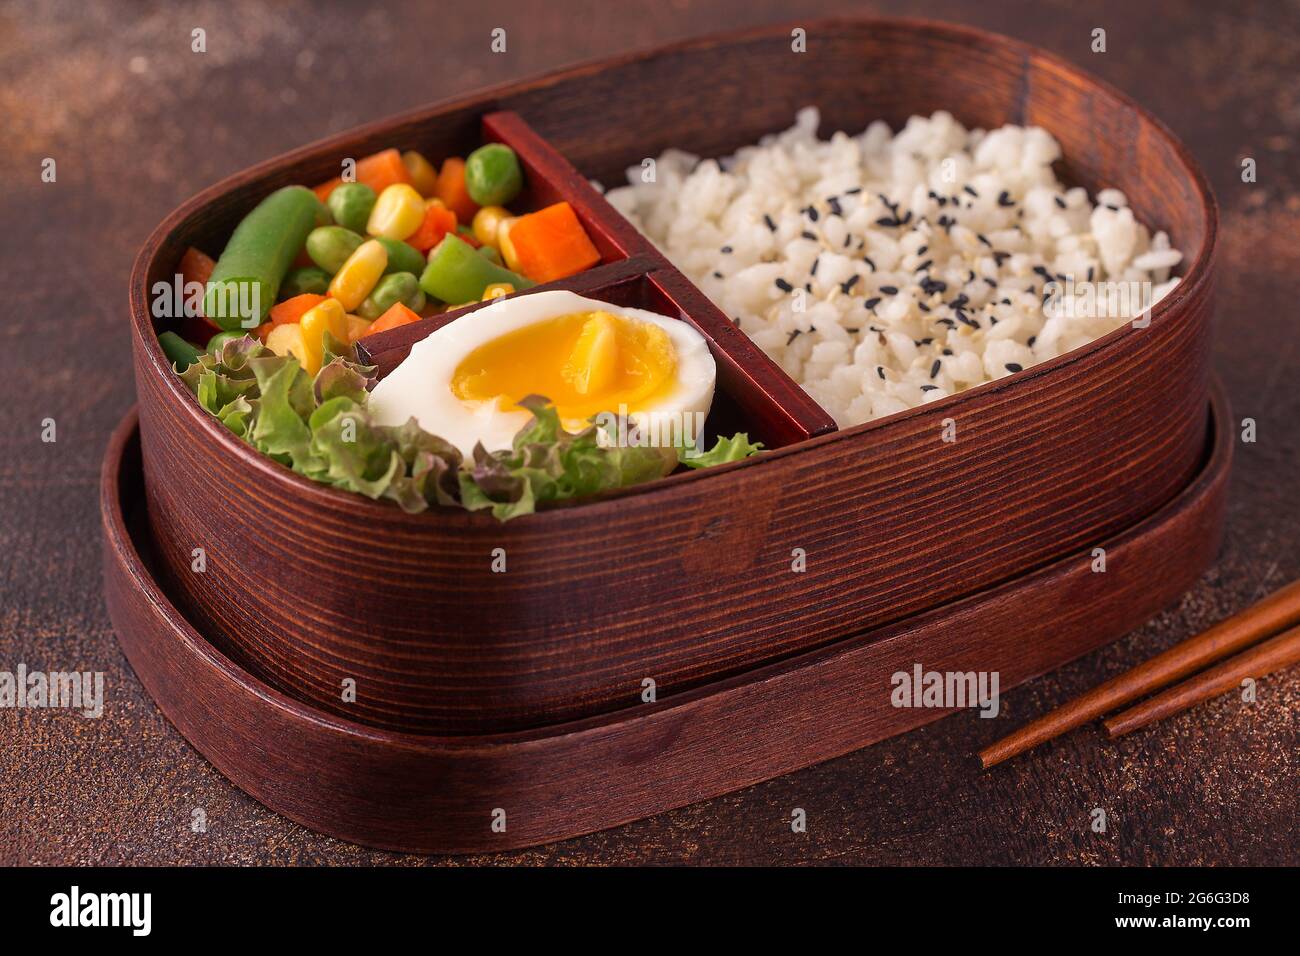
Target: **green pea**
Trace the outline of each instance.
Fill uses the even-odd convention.
[[[327,226],[314,229],[307,235],[306,248],[308,255],[315,264],[326,273],[331,276],[337,272],[352,254],[365,240],[363,236],[341,226]]]
[[[212,336],[207,343],[206,350],[211,353],[216,354],[226,342],[244,338],[247,333],[240,331],[223,331]]]
[[[321,295],[326,295],[331,276],[322,269],[315,267],[301,267],[291,271],[286,277],[281,286],[280,295],[281,300],[307,293]]]
[[[407,272],[418,275],[423,269],[425,265],[425,258],[419,251],[404,241],[383,237],[375,237],[377,241],[384,247],[388,255],[388,264],[385,270],[385,275],[400,272]]]
[[[466,187],[472,199],[481,206],[505,205],[515,198],[522,189],[523,179],[517,156],[511,148],[499,143],[491,143],[480,147],[470,154],[466,161],[465,174]]]
[[[330,193],[327,203],[335,223],[360,234],[364,234],[369,217],[377,200],[377,195],[371,187],[363,183],[354,182],[339,185]]]
[[[414,311],[418,311],[424,307],[426,301],[424,292],[420,288],[416,276],[408,272],[397,272],[381,278],[370,294],[357,309],[357,314],[366,319],[376,319],[382,315],[397,302],[401,302]]]

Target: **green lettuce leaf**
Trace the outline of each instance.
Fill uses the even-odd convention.
[[[359,363],[356,349],[330,338],[324,342],[325,364],[313,379],[292,356],[275,355],[250,335],[224,343],[215,353],[204,353],[179,376],[206,409],[236,435],[271,458],[316,482],[394,503],[412,514],[437,506],[489,511],[501,522],[534,512],[543,503],[588,496],[658,478],[672,468],[672,450],[603,443],[594,423],[574,434],[565,430],[553,405],[541,396],[529,396],[519,403],[533,415],[514,437],[511,448],[489,451],[479,445],[468,462],[452,444],[422,429],[413,418],[401,426],[377,425],[366,408],[376,369]],[[745,458],[762,448],[740,433],[702,454],[680,449],[677,457],[692,468]]]
[[[691,468],[703,468],[744,459],[761,451],[763,447],[761,442],[750,442],[747,433],[737,433],[731,437],[719,436],[713,448],[705,452],[700,452],[692,448],[678,449],[678,458],[681,464]]]

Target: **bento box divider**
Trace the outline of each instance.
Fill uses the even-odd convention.
[[[568,201],[605,259],[626,256],[650,262],[650,280],[661,302],[657,311],[678,312],[709,340],[718,366],[719,382],[757,429],[776,445],[792,444],[837,429],[833,419],[651,243],[572,164],[517,113],[505,111],[486,114],[482,120],[484,139],[503,143],[514,149],[523,164],[534,199],[544,204]]]

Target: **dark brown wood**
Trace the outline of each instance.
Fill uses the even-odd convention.
[[[206,640],[177,609],[153,572],[136,420],[128,415],[110,442],[101,480],[106,596],[115,631],[136,673],[178,730],[228,778],[270,807],[311,828],[368,845],[422,852],[473,852],[523,847],[615,825],[715,795],[848,752],[943,716],[952,710],[896,707],[891,704],[892,676],[921,665],[929,671],[996,671],[1003,691],[1115,638],[1175,599],[1213,558],[1220,537],[1231,444],[1222,397],[1196,478],[1155,514],[1099,542],[1109,555],[1106,574],[1094,573],[1089,549],[976,595],[748,673],[609,715],[552,727],[488,736],[423,736],[376,729],[311,707],[258,681]],[[491,829],[497,809],[505,811],[506,832]]]
[[[1300,626],[1284,632],[1174,686],[1104,721],[1106,732],[1112,739],[1121,736],[1173,715],[1239,687],[1246,678],[1258,679],[1300,662]]]
[[[985,769],[1066,732],[1148,694],[1155,692],[1212,663],[1226,657],[1300,621],[1300,580],[1280,589],[1258,603],[1114,678],[1035,720],[981,751],[979,757]]]
[[[634,705],[647,676],[673,694],[972,594],[1100,540],[1154,512],[1183,488],[1198,466],[1204,428],[1216,212],[1203,177],[1177,140],[1132,101],[1057,59],[1010,40],[961,28],[907,21],[861,20],[818,25],[818,66],[790,62],[788,30],[774,29],[674,46],[423,110],[294,152],[204,191],[168,217],[144,245],[131,280],[134,352],[149,510],[166,586],[225,653],[274,686],[337,713],[340,680],[356,679],[362,698],[345,712],[378,726],[457,734],[536,726]],[[206,414],[170,373],[151,333],[147,291],[192,243],[212,250],[242,213],[275,185],[323,178],[339,157],[389,145],[420,147],[435,156],[464,149],[486,111],[514,109],[587,175],[604,175],[658,149],[663,136],[710,153],[730,149],[782,125],[807,101],[821,104],[828,126],[855,127],[943,106],[967,123],[1041,122],[1063,142],[1067,174],[1086,185],[1122,187],[1142,219],[1167,229],[1190,261],[1182,285],[1156,307],[1149,329],[1124,328],[1069,354],[922,408],[780,449],[758,459],[668,479],[499,525],[486,515],[444,511],[414,516],[303,480],[251,451]],[[706,75],[763,76],[761,96],[742,83],[697,94]],[[191,573],[192,549],[205,547],[210,573]],[[508,554],[508,574],[492,574],[490,555],[499,547]],[[648,118],[649,103],[676,110],[671,125]],[[946,418],[957,424],[957,443],[938,440]],[[791,572],[796,547],[808,556],[806,572]],[[350,586],[339,588],[340,561],[351,570]]]

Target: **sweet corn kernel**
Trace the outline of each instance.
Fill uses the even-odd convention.
[[[475,237],[480,243],[496,248],[498,247],[498,229],[502,221],[510,217],[508,210],[500,206],[484,206],[477,211],[472,222],[472,231]]]
[[[277,326],[271,329],[267,336],[265,344],[273,353],[284,356],[293,355],[304,369],[308,369],[308,354],[304,344],[301,326],[297,323],[290,323]]]
[[[402,161],[411,179],[412,184],[421,195],[426,197],[432,195],[436,185],[437,172],[423,155],[415,151],[406,151],[401,154]]]
[[[482,301],[489,301],[507,295],[514,293],[516,291],[513,284],[508,283],[494,283],[486,286],[482,297]]]
[[[370,293],[387,267],[388,253],[378,241],[371,239],[361,244],[344,263],[329,284],[328,294],[341,303],[345,312],[352,312]]]
[[[371,212],[367,225],[367,231],[370,235],[402,240],[413,234],[423,222],[426,202],[414,187],[405,183],[396,183],[385,188],[380,194]]]
[[[310,374],[314,375],[322,367],[325,344],[324,336],[327,331],[341,344],[348,343],[347,314],[339,299],[327,298],[303,314],[299,322],[307,358],[304,368]]]
[[[356,315],[347,315],[348,341],[354,343],[364,336],[372,324],[372,322]]]
[[[501,254],[507,268],[519,272],[519,264],[515,249],[509,238],[509,230],[517,220],[517,217],[508,217],[500,221],[497,231],[497,247]]]

